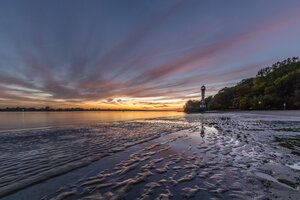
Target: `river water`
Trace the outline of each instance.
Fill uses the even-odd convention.
[[[120,111],[77,111],[75,112],[0,112],[0,131],[12,130],[23,129],[28,129],[39,128],[52,127],[72,125],[79,125],[91,123],[111,122],[118,121],[122,121],[138,119],[154,118],[159,117],[173,116],[184,115],[184,113],[180,112],[142,111],[128,111],[124,112]]]

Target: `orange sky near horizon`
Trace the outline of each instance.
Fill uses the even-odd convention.
[[[42,108],[48,106],[55,109],[60,108],[80,108],[89,109],[94,108],[101,109],[124,110],[158,110],[182,111],[184,105],[187,100],[185,99],[172,99],[160,101],[156,99],[151,101],[147,100],[141,101],[137,100],[120,98],[114,99],[106,99],[95,102],[91,101],[83,102],[82,101],[70,103],[70,102],[62,100],[53,100],[51,103],[48,98],[49,103],[45,103],[44,101],[21,101],[19,102],[15,101],[10,103],[7,103],[5,107],[23,107],[30,108],[28,107]],[[199,100],[201,97],[191,98],[192,99]],[[0,106],[0,108],[4,108],[4,106]],[[1,103],[1,97],[0,100]]]

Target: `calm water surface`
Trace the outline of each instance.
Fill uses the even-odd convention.
[[[129,120],[151,118],[184,115],[184,113],[180,112],[168,112],[136,111],[128,111],[124,112],[120,111],[95,111],[91,112],[87,111],[78,111],[74,112],[0,112],[0,131],[14,130],[19,129],[29,129],[38,128],[53,127],[78,124],[97,123],[109,122],[118,121],[125,121]]]

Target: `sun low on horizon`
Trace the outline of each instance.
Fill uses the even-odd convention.
[[[300,1],[218,1],[218,3],[212,1],[182,0],[127,1],[117,0],[107,1],[57,0],[35,1],[2,0],[0,6],[0,107],[39,107],[68,108],[73,107],[111,109],[148,110],[182,110],[184,104],[188,100],[201,98],[200,87],[206,85],[206,96],[214,95],[222,88],[232,86],[244,79],[255,76],[258,70],[288,57],[300,56],[300,16],[299,11]]]

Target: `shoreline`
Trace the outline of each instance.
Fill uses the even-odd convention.
[[[269,110],[271,111],[266,110],[258,111],[260,110],[257,110],[253,111],[247,111],[248,113],[255,114],[267,115],[278,116],[291,116],[300,117],[300,110]]]
[[[287,116],[300,117],[300,110],[214,110],[210,111],[200,112],[188,113],[185,114],[201,114],[205,113],[208,114],[225,113],[223,114],[230,113],[237,113],[254,114],[264,115],[277,116]]]

